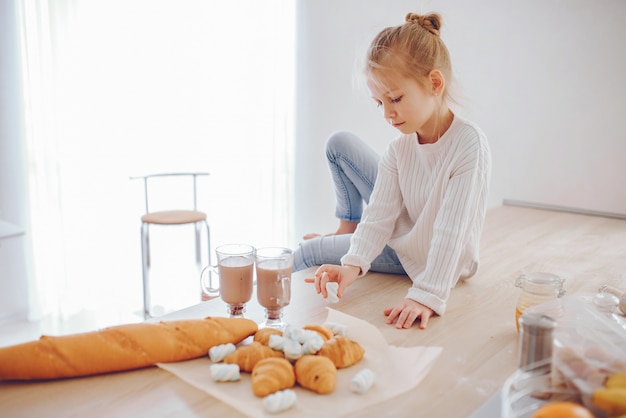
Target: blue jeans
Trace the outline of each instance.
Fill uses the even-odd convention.
[[[362,214],[364,203],[368,203],[372,192],[377,175],[379,158],[376,152],[358,137],[350,132],[340,131],[330,136],[326,144],[326,154],[334,187],[336,200],[336,209],[335,214],[338,219],[351,222],[360,222]],[[333,264],[340,265],[340,258],[348,252],[352,234],[324,236],[303,241],[296,250],[294,256],[294,272],[314,266],[324,264]],[[386,246],[381,254],[372,262],[370,271],[398,274],[406,274],[395,252],[390,247]]]

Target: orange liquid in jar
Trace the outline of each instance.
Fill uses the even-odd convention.
[[[516,308],[515,314],[516,328],[519,333],[519,319],[523,312],[518,308]]]

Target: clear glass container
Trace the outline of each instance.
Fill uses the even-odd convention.
[[[563,386],[553,386],[550,374],[538,373],[534,370],[537,366],[541,367],[544,363],[540,362],[532,365],[531,370],[525,368],[517,369],[505,382],[501,390],[501,418],[531,418],[536,410],[550,402],[566,401],[569,402],[579,402],[579,394],[576,390]]]
[[[542,272],[523,273],[515,282],[515,286],[521,288],[522,292],[517,301],[515,317],[516,327],[519,332],[519,318],[525,310],[533,306],[545,303],[551,301],[556,301],[565,294],[564,284],[564,280],[555,274]],[[559,309],[560,305],[556,303],[554,310]],[[552,317],[549,312],[542,312]]]

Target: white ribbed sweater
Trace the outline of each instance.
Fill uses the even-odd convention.
[[[405,270],[414,283],[406,297],[432,308],[439,316],[444,313],[451,288],[461,279],[469,278],[477,272],[479,257],[479,243],[485,214],[491,167],[491,156],[486,136],[476,125],[455,116],[451,126],[435,144],[419,144],[416,134],[402,135],[388,146],[379,164],[378,174],[369,204],[364,211],[362,219],[352,237],[349,251],[342,259],[342,264],[359,266],[364,274],[369,270],[372,260],[378,256],[387,244],[395,250]]]

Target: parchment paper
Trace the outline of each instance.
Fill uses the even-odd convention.
[[[296,385],[297,402],[296,406],[279,414],[280,417],[300,417],[339,416],[360,410],[368,406],[397,396],[414,388],[428,372],[442,349],[441,347],[401,347],[389,345],[377,328],[365,321],[329,308],[327,321],[348,326],[347,337],[360,343],[365,349],[364,358],[354,366],[338,370],[336,388],[332,394],[320,395]],[[263,411],[262,399],[255,396],[252,392],[249,373],[242,373],[241,381],[235,382],[219,383],[212,380],[210,373],[211,360],[207,357],[190,361],[174,363],[158,363],[159,367],[172,373],[184,381],[230,405],[244,414],[253,417],[278,416]],[[362,395],[353,393],[350,389],[350,381],[355,374],[365,368],[371,369],[376,375],[375,383],[369,391]]]

